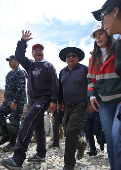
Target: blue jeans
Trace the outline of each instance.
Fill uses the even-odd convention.
[[[111,168],[111,170],[114,170],[114,155],[116,155],[117,149],[117,144],[119,140],[120,134],[119,136],[118,130],[120,125],[120,121],[117,118],[119,107],[119,103],[110,104],[106,104],[102,102],[99,101],[99,105],[100,105],[98,108],[101,122],[103,130],[105,134],[107,145],[107,151],[110,164]]]
[[[117,151],[117,153],[115,157],[115,170],[121,170],[121,133],[120,136],[120,140],[118,144]],[[120,126],[119,130],[121,131],[121,123],[120,121]]]

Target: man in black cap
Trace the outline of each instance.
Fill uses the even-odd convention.
[[[60,59],[65,62],[67,62],[68,65],[60,71],[59,78],[59,85],[60,89],[59,96],[60,109],[61,111],[64,107],[64,115],[65,128],[64,126],[66,136],[65,147],[64,163],[65,163],[63,170],[74,170],[75,165],[76,161],[75,158],[76,148],[81,149],[81,146],[79,146],[78,141],[78,136],[85,122],[85,118],[87,113],[88,104],[87,99],[87,82],[86,78],[88,70],[88,67],[77,62],[82,61],[84,57],[84,53],[81,49],[74,47],[68,47],[63,49],[62,49],[59,54]],[[86,146],[82,141],[82,143],[82,151]],[[63,100],[64,102],[64,106],[63,105]],[[78,157],[79,159],[79,154]]]
[[[26,76],[24,71],[19,68],[19,63],[16,59],[14,55],[12,55],[8,58],[5,59],[8,61],[9,61],[9,66],[13,69],[7,74],[6,78],[6,82],[5,89],[4,99],[3,103],[0,108],[0,125],[2,129],[3,135],[0,141],[0,145],[4,144],[6,142],[10,141],[10,143],[6,146],[1,149],[4,151],[13,151],[13,148],[16,142],[16,140],[20,126],[20,118],[22,114],[23,110],[24,104],[26,101],[26,89],[25,91],[26,85]],[[10,125],[11,129],[11,132],[9,132],[6,121],[6,119],[9,114]]]

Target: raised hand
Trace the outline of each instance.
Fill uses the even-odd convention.
[[[22,30],[22,39],[26,41],[26,42],[34,38],[30,37],[32,33],[29,33],[31,32],[26,30],[24,34],[24,30]]]

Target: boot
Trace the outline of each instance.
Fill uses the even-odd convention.
[[[2,145],[7,142],[10,141],[10,135],[8,134],[3,134],[3,135],[0,141],[0,145]]]
[[[49,147],[50,148],[56,148],[54,147],[59,148],[61,147],[59,145],[55,145],[53,142]]]
[[[87,145],[86,141],[82,139],[80,139],[79,141],[78,139],[77,145],[77,149],[78,149],[77,153],[76,158],[79,160],[83,158],[85,149],[86,149]]]
[[[7,152],[12,152],[14,148],[14,147],[10,142],[9,144],[3,147],[2,150],[2,151]]]
[[[60,133],[59,135],[59,139],[62,139],[63,137],[63,132],[62,125],[59,125],[59,129]]]
[[[105,150],[104,149],[104,143],[101,143],[100,146],[101,151]]]
[[[94,151],[90,151],[86,153],[90,155],[88,156],[96,156],[97,155],[97,151],[96,150]]]
[[[10,141],[10,135],[8,131],[7,124],[5,124],[3,128],[2,126],[2,129],[3,135],[0,141],[0,145],[2,145],[7,142]]]
[[[13,145],[11,146],[15,146],[17,137],[17,134],[11,134],[11,136],[10,143]]]
[[[1,149],[5,152],[12,152],[16,143],[16,141],[17,135],[13,134],[11,134],[10,143],[6,146],[5,146]]]

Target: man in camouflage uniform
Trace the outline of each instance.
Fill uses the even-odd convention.
[[[10,143],[6,146],[1,149],[4,151],[12,151],[14,146],[16,142],[17,135],[19,131],[20,123],[20,118],[22,114],[24,105],[25,102],[26,104],[26,89],[25,91],[26,83],[26,76],[24,71],[19,68],[19,63],[16,59],[14,55],[13,55],[8,58],[5,59],[8,61],[9,61],[9,66],[13,69],[7,74],[6,78],[6,82],[5,89],[4,99],[3,103],[0,108],[0,127],[2,128],[3,134],[3,135],[0,141],[0,145],[4,144],[5,142],[10,141]],[[6,119],[9,114],[10,126],[11,132],[9,132],[6,121]]]

